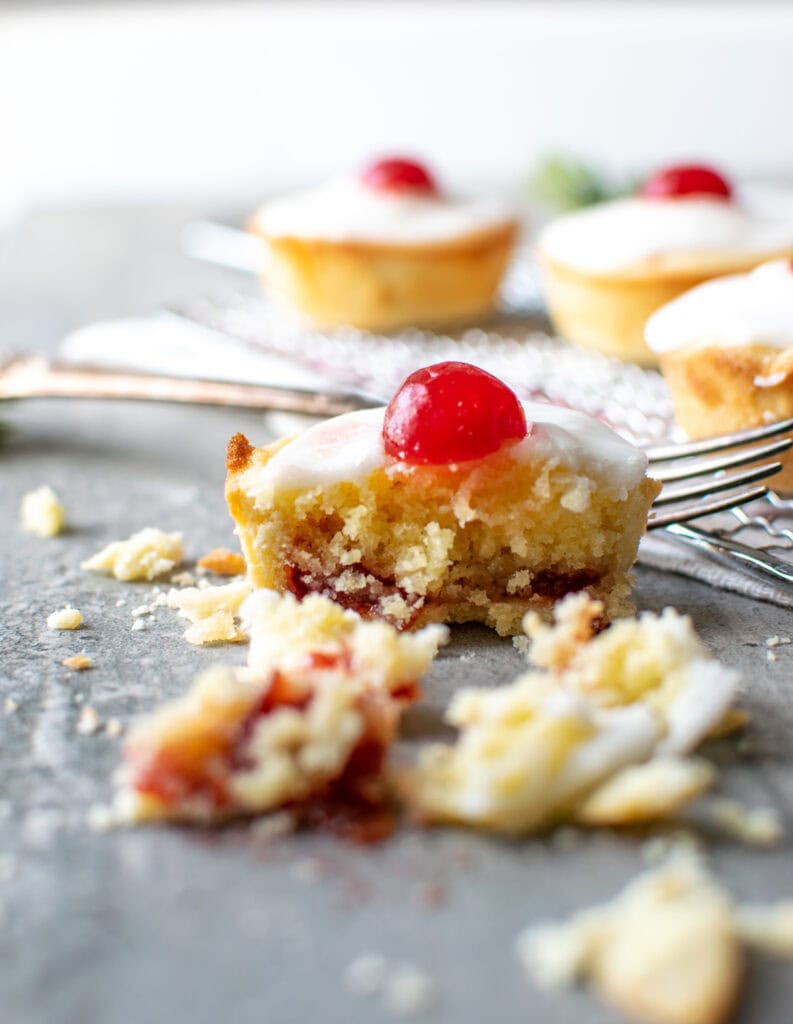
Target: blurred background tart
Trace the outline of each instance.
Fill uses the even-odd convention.
[[[323,328],[345,325],[373,331],[386,331],[404,326],[439,327],[475,320],[491,309],[519,227],[511,208],[501,200],[453,197],[441,190],[431,173],[417,161],[396,157],[376,161],[355,177],[343,178],[273,200],[257,210],[249,227],[266,242],[267,258],[262,278],[273,297]]]
[[[749,273],[726,276],[698,286],[656,312],[646,324],[646,341],[658,358],[670,390],[676,420],[690,438],[700,438],[771,422],[793,416],[793,260],[781,259],[761,265]],[[793,490],[793,457],[782,455],[784,471],[772,480],[774,485],[785,490]]]
[[[540,233],[538,252],[549,313],[556,330],[571,342],[626,360],[654,366],[657,359],[644,340],[645,323],[654,311],[690,289],[717,276],[746,272],[765,261],[793,255],[793,212],[783,203],[778,210],[759,208],[735,195],[732,185],[718,172],[702,164],[669,167],[652,176],[634,196],[606,202],[556,218]]]

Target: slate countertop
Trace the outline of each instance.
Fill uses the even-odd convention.
[[[234,539],[222,496],[224,443],[237,429],[262,442],[268,431],[261,415],[128,404],[30,401],[0,410],[14,431],[0,454],[0,703],[10,696],[19,709],[0,715],[0,1018],[13,1024],[158,1022],[290,1024],[319,1018],[331,1024],[375,1024],[395,1018],[376,1001],[350,995],[343,982],[345,967],[361,953],[378,952],[425,969],[438,988],[438,1006],[422,1018],[442,1024],[608,1022],[614,1017],[585,992],[548,997],[526,983],[511,951],[515,935],[532,920],[558,916],[609,897],[643,866],[642,836],[589,833],[571,845],[548,838],[510,843],[460,831],[402,832],[376,849],[360,849],[307,833],[268,843],[244,825],[219,832],[170,828],[96,833],[85,826],[87,808],[108,798],[120,740],[103,732],[86,737],[75,730],[83,704],[123,721],[183,690],[194,673],[214,661],[240,662],[239,648],[193,649],[180,638],[185,623],[161,608],[142,631],[131,631],[133,607],[147,602],[153,586],[123,584],[79,571],[79,562],[105,543],[147,525],[183,531],[190,559]],[[191,264],[177,253],[178,230],[194,211],[182,207],[36,213],[0,242],[0,348],[51,350],[65,330],[96,318],[142,312],[217,284],[220,271]],[[744,670],[742,705],[753,714],[745,745],[726,740],[708,749],[723,771],[720,789],[754,806],[772,804],[791,823],[793,787],[793,646],[776,648],[777,661],[766,661],[766,637],[793,634],[792,613],[645,569],[638,573],[637,600],[642,609],[671,604],[692,615],[700,632],[723,660]],[[421,742],[456,685],[507,682],[522,665],[511,645],[478,628],[458,629],[432,671],[425,710],[408,716],[404,744]],[[737,897],[755,901],[793,896],[793,873],[788,846],[762,851],[713,835],[707,844],[715,871]],[[736,1021],[789,1022],[793,969],[765,958],[752,958],[747,991]],[[16,515],[21,494],[44,482],[58,490],[69,512],[68,532],[44,541],[20,532]],[[86,626],[77,633],[51,632],[45,617],[68,602],[83,610]],[[61,659],[84,648],[96,667],[80,675],[61,667]]]

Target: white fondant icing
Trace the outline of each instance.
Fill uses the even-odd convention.
[[[373,471],[393,463],[385,454],[382,438],[384,407],[346,414],[324,422],[304,432],[275,454],[262,470],[256,470],[255,491],[268,498],[277,492],[309,489],[344,481],[363,482]],[[584,474],[620,494],[639,483],[646,471],[647,461],[646,455],[603,424],[582,413],[551,405],[536,403],[523,403],[527,421],[532,427],[527,436],[509,450],[515,460],[552,462]]]
[[[539,248],[547,256],[573,268],[592,273],[606,273],[626,270],[648,259],[676,254],[708,254],[730,252],[762,256],[793,248],[793,212],[781,203],[776,217],[769,216],[769,210],[744,202],[699,197],[666,200],[632,197],[604,203],[565,215],[551,222],[540,235]]]
[[[645,332],[648,347],[659,353],[673,351],[682,347],[704,344],[728,347],[757,344],[781,348],[793,347],[793,268],[789,260],[776,260],[760,266],[750,273],[717,278],[693,289],[659,309],[648,321]]]
[[[263,205],[255,216],[255,225],[262,233],[273,238],[284,237],[334,241],[361,241],[409,244],[423,244],[441,242],[478,233],[515,220],[514,211],[504,202],[494,199],[465,199],[443,196],[388,192],[371,189],[354,179],[345,178],[276,199]]]

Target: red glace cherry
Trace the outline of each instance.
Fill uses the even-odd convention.
[[[448,361],[423,368],[411,374],[396,392],[386,409],[383,427],[383,437],[386,454],[408,464],[445,465],[480,458],[497,451],[505,442],[523,439],[528,431],[524,410],[515,394],[496,377],[472,365],[462,362]]]
[[[370,165],[361,173],[360,178],[365,185],[373,190],[391,192],[410,192],[431,195],[437,194],[438,190],[435,180],[426,168],[419,163],[405,158],[393,157],[380,160]]]
[[[731,187],[724,177],[709,166],[693,165],[677,165],[663,169],[647,180],[640,190],[642,196],[650,198],[676,198],[705,195],[728,200],[733,196]]]

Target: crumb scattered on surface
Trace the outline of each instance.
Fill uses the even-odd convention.
[[[62,659],[62,665],[75,671],[83,671],[93,667],[93,663],[91,659],[88,655],[82,653]]]
[[[793,642],[792,638],[775,635],[766,638],[766,647],[772,648],[783,645],[788,645]]]
[[[226,548],[215,548],[199,558],[197,564],[199,568],[220,576],[229,576],[244,575],[246,571],[246,563],[241,553],[232,551]]]
[[[144,631],[148,629],[145,619],[139,617],[134,620],[131,627],[131,631]]]
[[[168,606],[177,610],[180,617],[187,619],[191,624],[184,633],[185,641],[195,645],[242,642],[248,637],[239,625],[240,610],[244,601],[251,595],[252,587],[245,579],[219,586],[201,586],[179,590],[171,590],[165,599]]]
[[[112,542],[92,557],[81,563],[81,569],[107,573],[122,581],[151,580],[171,571],[183,561],[184,553],[182,535],[178,533],[169,533],[150,527],[137,532],[125,540]]]
[[[688,851],[679,851],[661,866],[641,875],[610,903],[582,911],[565,924],[538,924],[526,930],[516,941],[516,953],[528,975],[543,988],[567,987],[579,980],[589,980],[605,1002],[631,1021],[656,1024],[722,1024],[735,1006],[743,975],[743,952],[733,919],[732,901],[706,871],[702,862]]]
[[[353,994],[359,996],[371,996],[381,992],[385,983],[389,966],[387,958],[378,953],[371,952],[361,954],[349,963],[345,971],[344,978],[345,987]]]
[[[18,710],[19,706],[18,702],[13,698],[9,696],[5,698],[4,703],[4,710],[5,714],[13,714]]]
[[[115,602],[115,606],[120,608],[125,606],[127,602],[125,598],[120,598]]]
[[[184,571],[173,574],[170,578],[171,584],[178,587],[190,587],[196,585],[196,578],[190,571]]]
[[[785,837],[784,823],[778,811],[772,807],[747,808],[738,801],[726,797],[713,799],[710,804],[710,810],[718,825],[731,836],[749,844],[760,846],[771,846],[779,844]]]
[[[66,607],[50,614],[46,620],[48,628],[52,630],[73,630],[79,628],[83,622],[83,616],[79,610],[71,607]]]
[[[99,716],[96,710],[91,706],[86,706],[81,709],[80,716],[76,728],[78,733],[82,735],[94,735],[103,727]]]
[[[793,959],[793,899],[769,905],[755,905],[751,904],[739,906],[736,912],[736,920],[738,929],[745,942],[761,950],[776,956]]]
[[[56,536],[63,530],[65,523],[65,511],[55,492],[51,487],[44,485],[24,495],[20,507],[20,519],[22,526],[25,531],[44,538]]]
[[[118,736],[122,734],[123,730],[123,725],[119,719],[115,718],[109,718],[105,726],[105,732],[111,736]]]
[[[418,1016],[431,1010],[437,1004],[437,991],[433,979],[423,969],[411,964],[400,964],[387,975],[383,989],[383,1001],[386,1008],[391,1012],[399,1016]]]
[[[112,806],[97,803],[91,806],[86,815],[86,822],[89,828],[97,832],[102,832],[107,831],[114,827],[118,824],[116,813]]]

